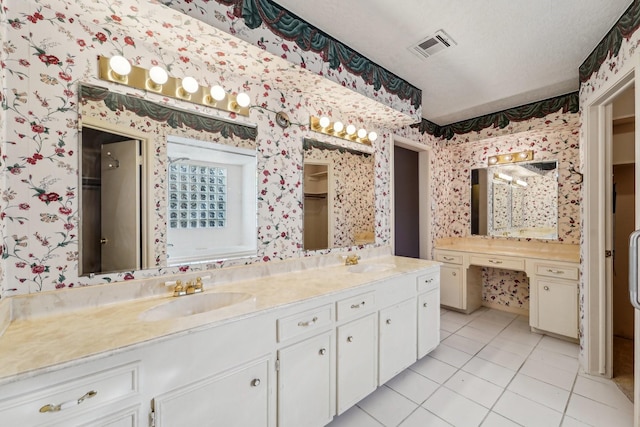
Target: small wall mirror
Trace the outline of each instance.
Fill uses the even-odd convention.
[[[557,161],[542,161],[501,165],[471,170],[471,234],[504,237],[516,237],[542,239],[558,239],[558,180]]]
[[[304,217],[304,237],[303,246],[305,250],[313,250],[369,244],[375,242],[374,201],[374,163],[372,154],[329,144],[311,139],[303,139],[304,157],[303,175],[304,199],[303,211]]]
[[[257,251],[257,190],[255,128],[165,106],[132,96],[114,93],[102,88],[82,85],[80,90],[81,150],[80,275],[85,275],[185,265],[255,255]]]

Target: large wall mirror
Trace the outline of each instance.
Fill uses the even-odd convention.
[[[103,88],[80,85],[81,149],[80,275],[86,275],[177,266],[255,255],[257,251],[257,201],[256,128],[158,104],[133,96],[115,93]]]
[[[492,166],[487,168],[472,169],[471,174],[471,234],[504,237],[514,237],[544,239],[558,239],[558,174],[557,161],[539,161],[533,162]]]
[[[303,139],[304,155],[303,180],[304,192],[304,236],[303,245],[305,250],[314,250],[375,243],[374,200],[374,160],[372,154],[326,143],[311,139]]]

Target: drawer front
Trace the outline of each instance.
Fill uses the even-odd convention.
[[[320,307],[277,320],[277,330],[278,342],[282,342],[294,337],[331,325],[332,321],[332,313],[331,304]]]
[[[524,259],[517,259],[500,256],[472,255],[470,258],[470,264],[473,265],[513,270],[524,271],[525,269],[525,264]]]
[[[375,308],[375,295],[373,291],[342,300],[337,302],[337,320],[340,321],[353,318],[370,311]]]
[[[465,309],[463,298],[464,288],[462,280],[463,278],[462,267],[456,266],[441,266],[440,304],[459,309]]]
[[[572,267],[562,266],[551,264],[537,264],[535,271],[537,275],[549,277],[553,277],[562,279],[573,280],[578,280],[578,267]]]
[[[134,363],[71,379],[63,383],[44,385],[39,390],[26,390],[23,394],[0,400],[0,410],[3,425],[48,425],[53,425],[68,417],[92,411],[118,400],[128,399],[127,404],[135,400],[138,394],[139,374],[139,368],[138,363]],[[76,372],[78,368],[71,368]]]
[[[435,256],[437,261],[445,263],[456,264],[462,264],[463,257],[460,254],[444,253],[436,251]]]
[[[418,276],[417,279],[417,289],[418,293],[426,292],[427,291],[438,288],[440,283],[440,272],[439,270],[427,274]]]

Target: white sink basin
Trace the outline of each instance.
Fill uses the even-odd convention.
[[[381,272],[386,271],[395,268],[395,265],[391,264],[356,264],[358,265],[347,266],[347,270],[352,273],[360,273]]]
[[[245,293],[222,292],[220,293],[210,293],[190,295],[178,297],[168,302],[153,307],[143,312],[139,315],[139,319],[145,321],[156,321],[195,315],[237,306],[242,303],[255,303],[255,296]]]

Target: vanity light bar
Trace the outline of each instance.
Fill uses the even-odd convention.
[[[370,145],[377,139],[377,133],[372,131],[367,133],[367,131],[362,128],[357,130],[355,125],[351,124],[345,127],[343,123],[339,121],[333,122],[326,116],[320,117],[310,116],[310,129],[316,132],[340,138],[346,140],[360,143]]]
[[[488,166],[508,163],[516,163],[524,161],[532,161],[534,158],[534,154],[533,150],[528,150],[523,152],[515,153],[511,153],[501,154],[494,156],[490,156],[488,159]]]
[[[130,64],[126,57],[116,56],[109,58],[99,55],[98,62],[99,79],[124,85],[201,105],[249,117],[250,97],[244,93],[234,95],[226,92],[218,85],[210,87],[200,85],[193,77],[178,78],[169,76],[163,68],[153,66],[150,70]]]

